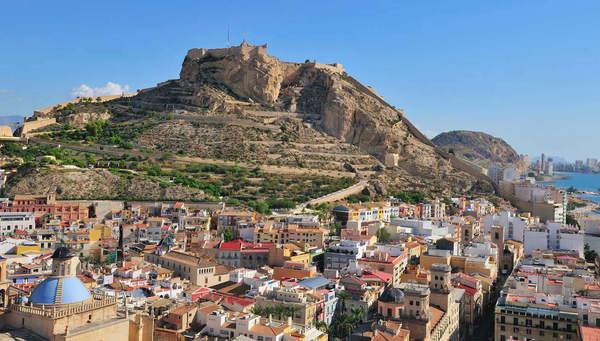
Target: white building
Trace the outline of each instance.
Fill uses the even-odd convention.
[[[325,253],[324,260],[325,258],[325,269],[344,270],[352,263],[356,263],[358,259],[363,258],[364,255],[367,249],[367,243],[363,241],[342,240],[339,244],[330,246]]]
[[[439,221],[423,220],[400,218],[391,219],[389,226],[392,234],[404,232],[405,233],[413,234],[426,237],[443,237],[449,234],[449,224],[445,222]]]
[[[469,257],[478,257],[483,258],[494,257],[494,259],[498,259],[498,249],[492,246],[492,242],[485,242],[481,243],[477,242],[478,243],[471,243],[464,247],[463,255]]]
[[[25,230],[30,232],[35,229],[35,218],[33,213],[27,212],[0,212],[0,235],[4,236],[7,235],[14,234],[16,230]]]
[[[524,232],[524,251],[526,255],[530,255],[536,250],[545,250],[547,249],[554,250],[577,251],[580,257],[584,256],[584,232],[572,226],[568,226],[554,222],[548,222],[547,224],[528,227]]]
[[[503,211],[499,214],[487,215],[483,218],[484,232],[487,235],[490,231],[492,226],[500,226],[504,228],[504,239],[506,240],[510,239],[515,240],[522,242],[524,241],[523,233],[529,221],[528,218],[518,216],[511,212],[507,211]]]

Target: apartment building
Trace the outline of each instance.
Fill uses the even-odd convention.
[[[37,216],[48,214],[52,215],[53,218],[63,221],[76,221],[86,219],[89,217],[89,208],[85,205],[79,202],[61,201],[57,201],[54,195],[43,196],[41,195],[16,195],[12,201],[5,201],[0,203],[0,212],[28,212],[33,213]]]
[[[346,270],[350,264],[356,264],[358,259],[363,257],[367,249],[367,243],[363,241],[343,240],[338,244],[332,245],[326,250],[324,258],[324,268],[330,270]]]
[[[360,267],[377,271],[381,271],[390,274],[392,277],[391,285],[395,287],[399,286],[401,281],[401,276],[405,269],[408,263],[408,257],[404,251],[394,255],[388,251],[377,251],[373,255],[366,257],[360,258],[356,261]]]
[[[359,221],[364,222],[380,220],[381,221],[388,221],[393,218],[399,216],[399,209],[397,206],[393,206],[388,202],[381,202],[377,203],[353,204],[345,204],[336,206],[332,211],[336,221],[341,223],[344,227],[348,221]]]
[[[225,282],[229,281],[229,274],[230,268],[201,257],[179,251],[170,251],[162,255],[159,253],[145,253],[144,260],[151,263],[159,265],[172,271],[183,279],[187,279],[193,284],[202,287],[210,287]]]
[[[233,240],[235,241],[222,242],[218,249],[217,260],[220,263],[236,268],[242,267],[246,268],[255,269],[265,265],[268,263],[269,255],[269,250],[272,248],[273,244],[269,243],[251,243],[240,240]]]
[[[254,243],[272,243],[276,244],[299,243],[305,243],[311,246],[321,248],[324,246],[325,236],[330,232],[326,229],[318,226],[311,226],[272,222],[274,221],[267,221],[263,226],[254,228]]]
[[[17,230],[26,231],[30,234],[35,228],[35,218],[33,213],[27,212],[0,212],[0,235],[2,236],[11,235],[15,234]]]
[[[294,311],[293,316],[290,316],[293,324],[307,327],[314,324],[317,313],[317,308],[320,297],[316,296],[311,289],[304,288],[296,286],[297,287],[289,287],[277,288],[265,294],[254,297],[256,301],[255,305],[259,307],[271,306],[269,307],[284,306],[293,307]]]
[[[566,259],[563,253],[547,250],[522,260],[520,265],[515,268],[507,280],[496,305],[495,312],[495,339],[501,341],[518,339],[523,340],[578,340],[578,326],[591,324],[595,326],[598,321],[595,311],[598,299],[597,294],[599,288],[593,272],[587,269],[583,260],[575,257],[575,261],[571,261],[572,257]]]

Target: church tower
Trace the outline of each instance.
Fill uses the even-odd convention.
[[[450,292],[452,287],[451,280],[451,267],[446,264],[433,264],[430,271],[431,277],[429,287],[431,291],[431,296],[430,300],[432,304],[439,307],[444,311],[448,311],[452,298]]]

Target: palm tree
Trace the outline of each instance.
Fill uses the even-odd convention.
[[[315,320],[315,327],[319,330],[323,332],[328,334],[329,333],[329,329],[327,324],[323,321],[321,321],[317,320],[316,322]]]
[[[256,305],[251,308],[251,312],[256,315],[263,316],[264,316],[265,309],[263,307]]]
[[[265,306],[264,308],[263,306],[264,312],[264,317],[268,317],[272,316],[275,312],[275,308],[272,306]]]
[[[338,299],[341,301],[341,305],[340,305],[342,313],[346,311],[346,300],[347,300],[351,299],[352,295],[347,291],[343,290],[337,293],[337,295]]]
[[[300,311],[300,307],[296,305],[288,305],[290,306],[286,306],[286,316],[292,317],[293,320],[296,314],[296,313]]]
[[[287,307],[282,304],[279,304],[275,306],[273,310],[274,314],[278,317],[279,320],[282,320],[284,315],[286,314]]]
[[[336,326],[335,326],[335,335],[343,339],[348,338],[351,334],[352,330],[355,328],[356,324],[353,319],[349,315],[345,314],[341,314],[335,321]]]
[[[352,309],[351,313],[351,317],[358,321],[358,322],[362,322],[362,320],[364,313],[364,309],[361,307],[357,307],[359,308]]]

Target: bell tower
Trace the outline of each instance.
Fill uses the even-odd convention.
[[[428,321],[430,317],[429,310],[429,301],[430,291],[428,287],[423,285],[415,284],[409,284],[404,290],[404,301],[405,307],[403,310],[403,316],[410,319],[423,320]]]
[[[429,287],[431,291],[431,295],[430,299],[432,304],[439,307],[444,311],[447,312],[452,302],[453,297],[450,292],[452,288],[451,279],[451,267],[446,264],[433,264],[430,271],[431,277]]]
[[[52,276],[59,277],[63,277],[76,276],[79,263],[79,259],[72,254],[71,250],[66,247],[62,246],[55,250],[52,256]]]

